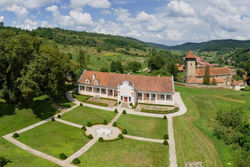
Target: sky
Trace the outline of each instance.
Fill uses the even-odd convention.
[[[225,39],[250,40],[250,0],[0,0],[0,21],[4,22],[5,26],[13,26],[31,30],[40,27],[58,27],[72,30],[92,32],[132,37],[147,42],[151,42],[169,45],[175,45],[187,42],[200,42],[218,39]]]

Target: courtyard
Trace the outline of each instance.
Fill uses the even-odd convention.
[[[19,147],[28,151],[28,152],[40,157],[51,161],[60,166],[94,166],[125,166],[160,166],[169,166],[169,161],[171,158],[170,152],[172,152],[169,147],[172,140],[168,138],[168,119],[162,115],[143,113],[146,115],[136,115],[137,111],[128,111],[124,113],[124,109],[118,108],[117,112],[114,110],[104,110],[100,107],[91,104],[86,106],[76,100],[76,105],[65,111],[61,112],[50,118],[4,136],[3,137]],[[61,154],[66,155],[65,159],[61,159]],[[77,159],[79,163],[73,163]],[[14,134],[18,134],[17,138]]]

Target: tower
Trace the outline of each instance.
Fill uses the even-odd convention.
[[[192,51],[189,51],[186,56],[185,58],[186,60],[186,81],[188,84],[191,78],[196,79],[196,57],[193,53]]]

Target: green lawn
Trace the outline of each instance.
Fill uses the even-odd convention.
[[[168,146],[164,146],[163,144],[147,142],[139,141],[128,139],[125,139],[112,142],[98,142],[89,150],[82,156],[80,158],[81,162],[80,166],[85,167],[167,167],[169,163]]]
[[[69,112],[64,114],[62,117],[62,119],[75,123],[79,124],[86,125],[87,122],[91,122],[93,124],[99,123],[103,123],[104,120],[110,121],[114,118],[115,114],[114,112],[102,110],[92,108],[83,106],[80,106],[76,108]]]
[[[190,161],[202,161],[205,166],[214,166],[212,167],[226,166],[231,167],[233,163],[234,154],[224,143],[213,136],[213,130],[215,123],[216,112],[220,110],[225,110],[233,108],[241,108],[248,116],[250,112],[250,103],[246,103],[250,101],[250,94],[246,92],[239,92],[227,89],[204,89],[176,86],[176,91],[181,93],[182,98],[188,110],[186,114],[182,116],[174,118],[174,128],[176,147],[178,166],[183,167],[185,162]]]
[[[56,110],[52,108],[51,103],[47,101],[45,97],[43,96],[44,97],[36,98],[35,102],[35,106],[40,110],[39,114],[38,111],[31,108],[19,109],[15,108],[14,106],[5,104],[2,100],[0,103],[0,112],[5,114],[3,115],[0,114],[0,155],[11,161],[13,161],[6,166],[7,167],[47,167],[47,166],[51,167],[55,167],[58,166],[51,162],[38,157],[31,154],[17,147],[11,143],[10,143],[1,137],[2,136],[4,135],[23,128],[40,121],[42,119],[37,116],[46,115],[54,114],[52,113],[56,112]],[[7,113],[11,113],[8,116]]]
[[[129,135],[151,138],[163,139],[164,134],[168,134],[167,129],[167,120],[160,118],[155,118],[139,116],[126,114],[126,115],[123,114],[118,120],[117,122],[120,127],[123,128],[127,129]]]
[[[56,122],[51,121],[47,123],[23,133],[17,138],[20,141],[32,147],[33,148],[58,158],[60,153],[64,153],[68,156],[72,154],[78,150],[83,146],[89,141],[89,139],[85,137],[82,133],[81,129],[60,123],[55,121]]]

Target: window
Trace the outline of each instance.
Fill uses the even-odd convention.
[[[129,103],[131,101],[131,97],[129,97]]]
[[[87,84],[91,83],[90,82],[90,80],[86,79],[85,82]]]
[[[100,88],[97,88],[96,91],[98,94],[100,92]]]
[[[80,90],[83,91],[84,90],[84,86],[80,86]]]
[[[146,97],[150,98],[149,97],[149,94],[147,92]]]
[[[171,95],[167,95],[166,97],[168,100],[171,99]]]
[[[89,91],[92,91],[92,87],[89,87]]]
[[[123,96],[121,96],[121,100],[123,100]]]
[[[154,94],[152,94],[152,98],[155,98],[157,96]]]
[[[138,97],[142,97],[142,93],[138,93]]]
[[[160,98],[163,99],[165,98],[165,95],[161,95]]]
[[[98,85],[99,83],[96,79],[94,82],[94,85]]]

